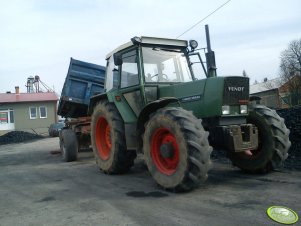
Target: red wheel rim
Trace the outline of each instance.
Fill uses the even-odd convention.
[[[110,133],[110,127],[107,121],[104,117],[100,117],[97,121],[96,126],[96,134],[95,132],[96,138],[95,136],[97,150],[99,155],[103,160],[107,160],[110,156],[111,148],[112,147]]]
[[[152,137],[151,144],[151,156],[153,161],[159,172],[166,175],[170,175],[174,173],[176,170],[179,163],[179,149],[175,136],[168,129],[164,128],[158,128],[155,132]],[[168,157],[164,157],[161,153],[160,149],[162,145],[166,145],[167,144],[171,147],[172,151],[172,156]]]

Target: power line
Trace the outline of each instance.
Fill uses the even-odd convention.
[[[175,38],[179,38],[180,37],[195,27],[203,21],[209,17],[220,9],[231,1],[232,0],[228,0],[228,1],[224,3],[212,12],[202,19],[188,29],[178,36]]]

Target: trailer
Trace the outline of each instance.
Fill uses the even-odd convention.
[[[62,153],[62,157],[64,161],[75,161],[77,158],[77,153],[83,148],[88,148],[90,145],[90,130],[91,118],[87,115],[88,112],[90,97],[104,92],[105,67],[71,58],[69,67],[59,102],[57,114],[65,118],[65,127],[61,130],[59,135],[60,139],[60,146]]]

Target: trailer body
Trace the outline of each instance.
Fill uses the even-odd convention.
[[[86,117],[88,108],[89,107],[90,97],[97,94],[102,93],[104,89],[105,67],[98,65],[86,62],[81,61],[71,58],[69,67],[68,71],[62,91],[60,99],[57,113],[63,117],[68,118],[73,118]]]

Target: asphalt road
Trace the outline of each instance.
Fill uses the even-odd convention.
[[[233,167],[228,163],[214,162],[207,181],[198,189],[188,193],[175,194],[163,190],[158,187],[148,173],[141,159],[136,161],[135,167],[127,174],[110,176],[104,174],[96,168],[92,152],[82,152],[79,156],[79,161],[70,163],[61,162],[61,155],[51,153],[59,150],[58,143],[58,138],[47,138],[33,142],[0,146],[0,225],[156,225],[205,225],[209,226],[242,225],[280,225],[270,220],[266,214],[266,209],[273,205],[283,205],[291,208],[301,216],[301,172],[284,170],[266,175],[248,175]]]

